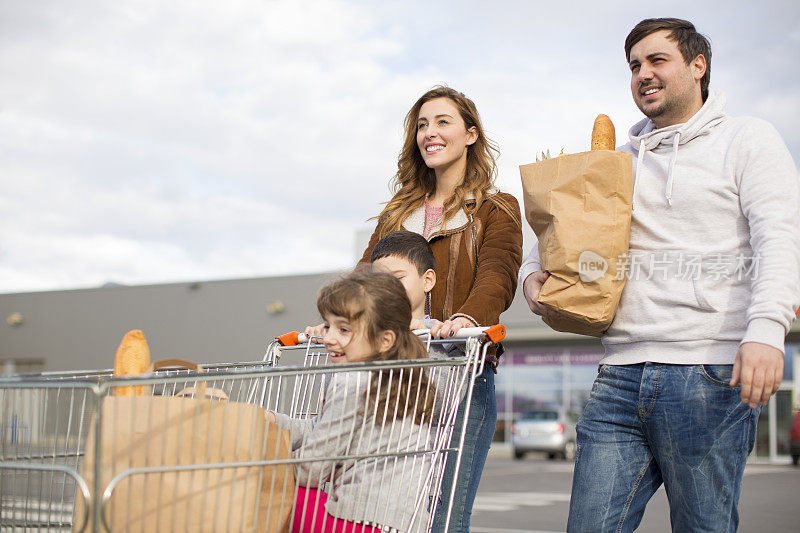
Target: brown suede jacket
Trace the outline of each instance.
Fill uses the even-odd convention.
[[[517,277],[522,259],[522,236],[520,212],[518,202],[514,196],[504,193],[497,193],[512,209],[515,215],[512,219],[492,201],[485,200],[473,215],[469,215],[462,209],[442,227],[433,232],[428,239],[434,254],[436,263],[437,282],[431,292],[431,317],[440,320],[459,317],[467,317],[481,327],[498,323],[500,314],[511,305],[517,285]],[[409,214],[403,224],[404,229],[423,234],[425,212],[423,206]],[[359,265],[369,263],[371,252],[378,240],[377,230],[373,234]]]

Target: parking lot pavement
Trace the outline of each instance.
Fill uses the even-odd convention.
[[[565,532],[571,486],[572,464],[562,461],[550,461],[541,456],[528,456],[525,460],[517,461],[493,453],[487,461],[473,512],[471,527],[472,533],[560,533]],[[750,464],[746,468],[739,508],[740,516],[740,531],[796,531],[800,518],[798,499],[800,492],[800,467]],[[650,501],[638,531],[646,533],[660,533],[670,530],[668,503],[663,486]]]

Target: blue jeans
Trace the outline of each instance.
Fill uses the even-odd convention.
[[[483,371],[475,380],[459,470],[456,482],[455,493],[448,532],[468,532],[470,527],[470,518],[479,483],[497,423],[497,411],[495,395],[494,372],[487,362]],[[432,532],[444,532],[446,518],[445,513],[453,484],[456,459],[456,454],[450,453],[446,461],[443,480]],[[466,397],[459,406],[450,447],[458,446],[466,405]]]
[[[752,410],[740,400],[740,388],[728,386],[733,365],[680,365],[646,363],[623,366],[601,365],[588,402],[577,426],[577,452],[567,530],[571,532],[625,532],[635,530],[642,518],[647,503],[663,481],[670,505],[670,517],[673,531],[710,532],[734,532],[739,524],[737,507],[746,459],[753,448],[759,409]]]

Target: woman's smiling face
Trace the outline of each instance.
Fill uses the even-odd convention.
[[[467,147],[475,142],[478,137],[474,127],[468,130],[456,106],[449,98],[442,97],[433,99],[423,104],[420,109],[417,120],[417,143],[423,159],[428,167],[435,170],[443,170],[449,167],[454,163],[467,159]]]

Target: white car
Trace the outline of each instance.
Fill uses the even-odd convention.
[[[573,412],[566,412],[555,409],[538,409],[523,412],[512,427],[512,440],[514,459],[522,459],[527,452],[546,452],[550,459],[560,458],[567,460],[574,460],[576,448],[576,435],[575,424],[578,418],[578,414]]]

